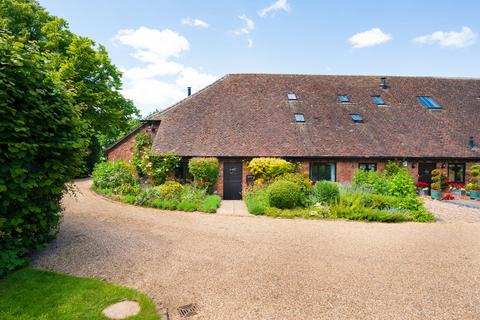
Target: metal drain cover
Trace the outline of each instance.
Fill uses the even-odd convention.
[[[181,317],[189,317],[197,314],[197,307],[194,303],[183,306],[182,306],[177,309]]]

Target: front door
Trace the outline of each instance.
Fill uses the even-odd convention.
[[[432,176],[431,172],[435,169],[436,169],[436,164],[434,163],[419,163],[418,170],[419,178],[418,176],[418,181],[426,183],[430,185],[432,181],[432,179],[431,181]]]
[[[238,200],[242,199],[242,162],[224,162],[224,177],[223,198],[226,200]]]

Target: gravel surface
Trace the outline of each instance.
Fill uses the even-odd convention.
[[[439,222],[443,222],[452,223],[456,222],[475,223],[480,223],[480,209],[471,208],[465,207],[446,201],[432,200],[428,198],[424,198],[425,206],[430,212],[434,213]]]
[[[196,302],[199,314],[188,319],[446,319],[480,319],[480,223],[413,223],[389,224],[337,221],[290,220],[264,217],[240,217],[193,213],[169,212],[136,207],[109,201],[89,191],[90,180],[77,182],[81,192],[76,199],[68,196],[64,201],[66,211],[58,239],[35,258],[34,266],[80,276],[98,277],[143,291],[168,308],[171,319],[179,319],[177,307]]]

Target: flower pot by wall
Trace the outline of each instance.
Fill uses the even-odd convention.
[[[480,190],[471,190],[470,193],[470,198],[473,199],[480,199]]]
[[[438,190],[431,190],[431,198],[434,199],[441,199],[442,197],[442,191]]]

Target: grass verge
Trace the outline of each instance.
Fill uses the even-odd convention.
[[[155,306],[152,300],[145,295],[137,291],[98,280],[81,278],[29,268],[24,268],[0,279],[0,320],[26,320],[35,319],[46,320],[81,319],[106,319],[101,313],[104,308],[111,304],[125,300],[135,300],[141,305],[141,311],[137,316],[128,318],[147,320],[160,319],[156,312]]]

